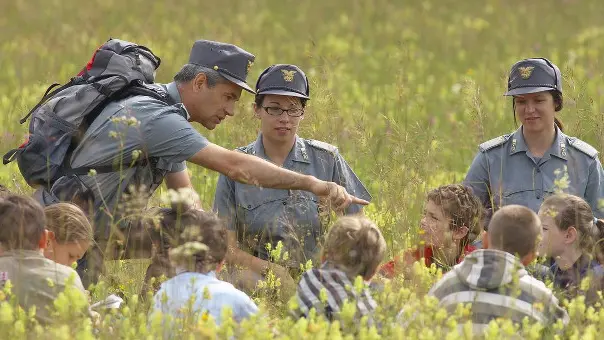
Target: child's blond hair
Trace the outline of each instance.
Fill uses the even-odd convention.
[[[45,213],[47,225],[47,229],[53,232],[55,236],[55,240],[60,244],[84,241],[93,241],[93,232],[92,227],[88,219],[82,210],[76,205],[69,203],[61,202],[49,206],[45,208]]]
[[[382,234],[376,225],[372,221],[365,217],[361,216],[346,216],[338,219],[328,232],[323,251],[323,258],[338,268],[346,273],[348,277],[353,278],[359,275],[366,279],[374,275],[386,252],[386,243]]]

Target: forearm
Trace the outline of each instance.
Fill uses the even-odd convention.
[[[269,162],[263,160],[257,157],[240,154],[241,158],[238,159],[233,171],[227,175],[231,178],[236,181],[268,188],[298,190],[311,191],[314,186],[320,185],[321,181],[311,176],[302,174],[279,167]]]
[[[240,266],[246,269],[248,269],[256,273],[261,274],[268,268],[269,262],[261,259],[250,254],[242,250],[235,246],[230,246],[227,253],[226,260],[227,264],[231,265]]]

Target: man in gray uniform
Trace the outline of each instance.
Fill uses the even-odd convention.
[[[273,188],[309,191],[319,196],[328,197],[335,208],[347,207],[350,203],[363,204],[369,203],[349,195],[343,187],[308,176],[282,169],[259,158],[226,149],[211,143],[191,126],[190,122],[197,122],[211,131],[228,116],[233,116],[235,106],[241,95],[242,89],[255,93],[245,81],[255,56],[234,45],[200,39],[193,44],[188,63],[175,76],[173,82],[162,86],[175,104],[169,105],[157,99],[145,96],[134,96],[112,103],[105,107],[88,129],[69,159],[72,168],[105,166],[118,163],[124,164],[122,171],[118,172],[84,176],[70,175],[57,180],[50,191],[56,197],[65,197],[65,192],[69,192],[70,197],[87,197],[94,210],[95,216],[96,239],[101,248],[91,252],[91,263],[80,262],[80,269],[88,266],[90,274],[85,276],[85,284],[98,278],[104,252],[113,250],[110,240],[128,227],[126,216],[140,212],[141,207],[124,202],[127,196],[136,196],[136,192],[151,195],[165,178],[168,189],[192,187],[185,165],[186,161],[217,171],[239,181]],[[143,157],[149,160],[144,166],[127,167],[132,161]]]
[[[267,243],[274,248],[280,240],[289,256],[283,267],[273,265],[273,270],[284,285],[293,281],[287,272],[298,269],[309,260],[318,263],[320,240],[327,226],[321,217],[322,212],[318,197],[312,193],[294,190],[267,189],[237,182],[222,174],[218,181],[213,209],[226,220],[232,244],[239,244],[227,256],[227,263],[233,267],[247,268],[237,273],[231,272],[235,277],[234,283],[246,290],[252,289],[267,269],[270,258]],[[333,181],[345,187],[347,191],[360,198],[371,200],[370,194],[335,146],[320,141],[302,138],[296,134],[303,115],[306,102],[309,98],[309,84],[304,72],[295,65],[279,64],[268,68],[260,75],[256,88],[255,112],[261,123],[261,132],[255,141],[246,146],[238,148],[240,152],[281,165],[286,169],[328,181]],[[361,211],[361,206],[353,203],[343,213],[354,214]]]

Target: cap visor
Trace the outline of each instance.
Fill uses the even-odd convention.
[[[309,97],[292,91],[280,90],[265,90],[267,91],[262,91],[258,92],[258,95],[263,95],[270,94],[275,95],[290,96],[297,97],[305,99],[309,99]]]
[[[534,93],[548,91],[555,90],[554,88],[550,87],[520,87],[522,88],[517,88],[509,91],[504,94],[504,96],[512,96],[524,94]]]
[[[256,94],[254,90],[246,83],[227,74],[220,72],[219,72],[223,77],[235,84],[239,86],[245,90],[253,94]]]

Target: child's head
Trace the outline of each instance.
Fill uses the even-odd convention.
[[[424,210],[423,217],[420,223],[423,233],[422,238],[427,244],[437,248],[449,248],[453,246],[458,246],[461,252],[464,246],[474,241],[481,231],[481,225],[483,213],[483,207],[480,201],[472,192],[470,188],[460,184],[454,184],[450,185],[445,185],[432,190],[427,195],[426,204]]]
[[[162,236],[169,249],[170,261],[178,268],[203,273],[220,270],[227,254],[228,244],[227,230],[223,222],[215,214],[195,209],[189,209],[181,213],[175,209],[162,209],[161,218],[161,227],[165,232]]]
[[[493,215],[488,226],[485,248],[494,249],[504,251],[518,256],[525,265],[529,263],[535,258],[542,231],[541,223],[537,214],[530,209],[526,207],[518,205],[508,205],[501,208],[496,212]]]
[[[591,208],[587,202],[581,198],[577,196],[566,194],[556,194],[546,198],[540,208],[539,214],[543,227],[543,238],[539,248],[539,253],[546,256],[557,257],[569,250],[579,250],[584,253],[594,255],[600,259],[604,253],[604,244],[596,242],[604,237],[604,224],[600,221],[594,224],[594,216]]]
[[[376,271],[385,254],[386,248],[386,243],[380,231],[372,221],[362,216],[345,216],[338,219],[328,232],[323,251],[323,260],[328,261],[347,274],[348,277],[354,278],[360,274],[366,281],[372,278]]]
[[[3,251],[20,250],[33,250],[38,251],[46,247],[47,235],[45,228],[46,220],[42,206],[31,197],[11,194],[0,198],[0,247]]]
[[[93,241],[93,231],[91,225],[83,211],[77,205],[63,202],[51,205],[45,208],[45,213],[47,225],[46,228],[50,231],[49,236],[48,245],[45,250],[44,255],[48,258],[58,263],[69,266],[76,261],[84,256]]]

